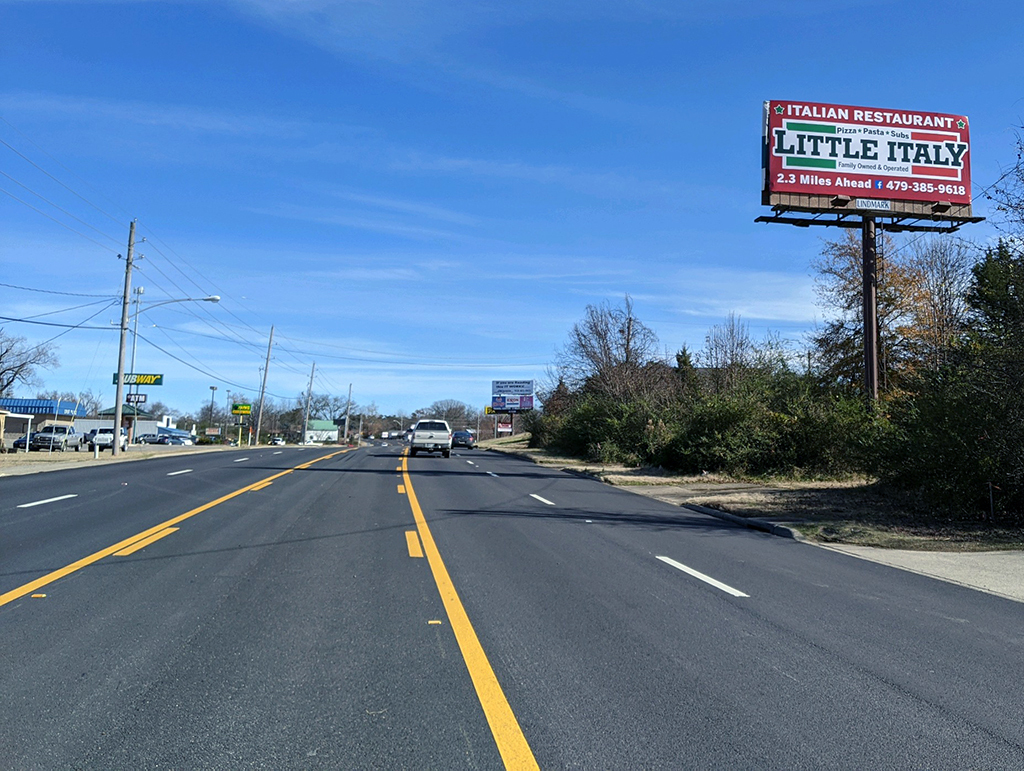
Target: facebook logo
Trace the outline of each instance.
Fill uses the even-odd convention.
[[[882,189],[883,186],[883,182],[881,180],[877,180],[873,182],[875,189]]]

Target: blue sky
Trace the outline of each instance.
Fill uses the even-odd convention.
[[[823,314],[815,304],[811,264],[831,231],[759,224],[761,102],[788,99],[966,114],[971,118],[975,212],[988,215],[981,194],[1015,158],[1014,129],[1024,123],[1022,5],[1015,2],[658,2],[464,2],[281,0],[182,2],[0,2],[0,282],[57,294],[0,286],[0,316],[82,326],[55,339],[61,367],[41,373],[44,389],[103,392],[112,404],[119,310],[102,299],[120,294],[129,221],[137,217],[142,258],[133,280],[147,301],[220,294],[220,305],[176,303],[142,313],[136,371],[166,374],[151,396],[186,412],[209,402],[209,385],[256,394],[270,326],[276,326],[268,392],[290,399],[306,388],[311,364],[317,362],[316,390],[375,404],[384,412],[409,411],[450,397],[481,407],[489,401],[491,379],[541,378],[587,305],[633,296],[637,316],[656,332],[666,352],[701,347],[707,329],[734,311],[758,338],[770,329],[799,345]],[[7,332],[41,343],[65,329],[2,321]],[[975,241],[991,239],[996,230],[987,222],[960,231]]]

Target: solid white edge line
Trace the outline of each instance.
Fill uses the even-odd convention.
[[[193,471],[193,469],[186,469],[173,472],[169,472],[166,476],[172,476],[184,474],[189,473]]]
[[[487,470],[487,474],[497,478],[500,475],[495,474],[494,472],[488,471]]]
[[[556,504],[538,495],[534,494],[530,494],[530,496],[543,503],[551,506],[555,506]]]
[[[731,587],[670,558],[663,556],[657,556],[656,558],[692,576],[729,594],[736,597],[749,598],[749,595]]]
[[[28,503],[19,505],[15,508],[28,508],[36,506],[59,501],[78,497],[78,494],[69,494],[60,496]]]
[[[249,457],[243,457],[245,458],[241,458],[233,460],[233,462],[241,462],[249,460]]]

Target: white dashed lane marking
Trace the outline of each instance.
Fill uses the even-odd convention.
[[[173,472],[169,472],[166,476],[174,476],[193,472],[193,469],[185,469]]]
[[[747,598],[749,595],[738,590],[672,559],[664,556],[657,556],[657,559],[678,569],[735,597]]]
[[[28,508],[36,506],[59,501],[78,497],[77,493],[60,496],[51,498],[32,502],[18,505],[17,508]]]
[[[551,506],[555,506],[556,504],[538,495],[534,494],[530,494],[530,496],[543,503]]]

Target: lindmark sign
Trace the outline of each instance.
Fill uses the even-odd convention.
[[[163,374],[153,374],[125,373],[124,378],[124,385],[136,385],[159,386],[163,386]],[[117,373],[112,374],[112,384],[117,385]]]
[[[969,124],[966,116],[798,102],[774,101],[765,103],[765,135],[766,193],[857,196],[869,191],[872,199],[942,202],[971,205]]]

